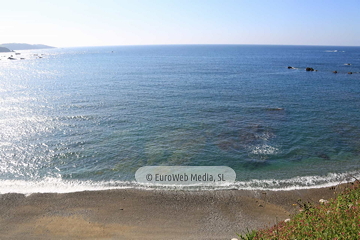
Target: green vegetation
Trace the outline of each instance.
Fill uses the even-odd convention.
[[[277,239],[281,240],[300,239],[336,240],[345,239],[360,239],[360,182],[356,181],[342,193],[338,195],[336,199],[330,201],[319,206],[309,203],[302,203],[300,199],[298,203],[301,207],[301,212],[297,214],[288,222],[282,222],[268,229],[253,231],[239,237],[244,240]]]

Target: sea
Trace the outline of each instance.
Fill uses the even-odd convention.
[[[153,45],[149,46],[119,46],[60,48],[16,51],[12,53],[0,53],[0,194],[13,192],[28,194],[39,192],[69,192],[129,188],[174,190],[172,189],[207,190],[227,189],[276,190],[304,189],[331,186],[360,178],[360,47],[330,46],[224,45]],[[228,166],[236,172],[236,181],[225,186],[145,186],[136,182],[135,173],[142,166]],[[309,66],[316,71],[305,71]],[[7,59],[11,54],[15,60]]]

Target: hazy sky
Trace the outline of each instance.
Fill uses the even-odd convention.
[[[0,0],[0,43],[17,42],[21,43],[44,44],[60,47],[80,46],[131,45],[167,44],[273,44],[318,45],[341,45],[360,46],[360,0],[354,0],[60,0],[56,1],[50,0],[37,1],[33,0]]]

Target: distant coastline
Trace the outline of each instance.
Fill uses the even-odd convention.
[[[41,49],[45,49],[54,48],[56,47],[40,44],[35,44],[17,43],[2,43],[4,44],[0,44],[0,52],[10,52],[14,50],[24,50]],[[10,51],[5,51],[6,49]],[[4,51],[1,50],[4,49]]]
[[[0,52],[13,52],[11,50],[5,47],[1,47],[0,45]]]
[[[17,52],[19,50],[36,50],[47,49],[56,48],[51,46],[41,44],[37,44],[31,45],[33,44],[19,43],[3,43],[5,44],[0,44],[0,51],[2,54],[2,56],[0,56],[0,60],[21,60],[37,58],[43,58],[42,54],[33,54],[35,53],[29,54]],[[17,55],[21,55],[21,57],[19,56]]]

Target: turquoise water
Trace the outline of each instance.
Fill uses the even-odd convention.
[[[228,188],[266,188],[270,189],[305,188],[329,185],[360,176],[360,47],[215,45],[125,46],[57,49],[26,51],[19,51],[25,60],[8,60],[3,57],[0,61],[0,192],[52,191],[56,192],[128,187],[139,187],[134,181],[134,175],[137,169],[143,166],[169,165],[176,166],[228,166],[234,169],[237,175],[237,182]],[[318,72],[306,72],[305,67],[313,67]]]

